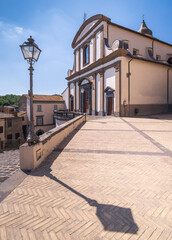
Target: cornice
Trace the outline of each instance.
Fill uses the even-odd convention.
[[[108,24],[114,26],[118,27],[125,30],[132,32],[141,36],[144,37],[151,39],[153,41],[157,41],[161,43],[165,44],[171,47],[172,47],[172,44],[159,40],[159,39],[152,36],[146,35],[131,29],[125,27],[117,24],[115,23],[113,23],[109,21]]]
[[[66,80],[70,80],[78,76],[78,77],[83,74],[99,66],[100,65],[104,64],[118,57],[125,56],[128,52],[127,50],[123,49],[118,49],[117,51],[113,52],[107,56],[102,58],[91,64],[87,67],[86,67],[78,72],[75,73],[68,77],[66,77]]]

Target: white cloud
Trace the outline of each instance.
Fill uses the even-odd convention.
[[[18,34],[22,34],[23,32],[23,28],[21,27],[15,27],[15,29]]]
[[[17,42],[19,41],[23,41],[21,40],[25,37],[23,36],[28,36],[34,34],[34,31],[30,29],[26,29],[20,26],[18,26],[14,24],[3,22],[1,20],[0,25],[0,35],[2,40],[6,42],[11,41]]]

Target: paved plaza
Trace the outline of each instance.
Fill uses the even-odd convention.
[[[32,172],[22,180],[20,184],[0,203],[0,239],[4,240],[8,239],[41,240],[71,239],[76,240],[91,239],[89,240],[109,239],[170,240],[172,239],[172,122],[171,116],[163,115],[162,119],[154,118],[124,118],[106,117],[90,119],[80,128],[75,130],[60,146],[58,146],[40,167]]]
[[[19,154],[19,150],[9,150],[11,151],[6,151],[0,152],[0,182],[2,182],[12,175],[14,173],[19,169],[20,169],[20,163]]]

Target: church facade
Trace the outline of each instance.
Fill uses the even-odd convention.
[[[79,29],[74,38],[72,44],[74,51],[74,60],[73,69],[68,71],[68,75],[66,78],[68,82],[68,106],[69,110],[82,112],[93,115],[105,115],[128,116],[142,115],[166,112],[172,110],[172,45],[162,41],[152,36],[152,31],[146,25],[144,19],[138,32],[121,26],[111,22],[110,18],[100,14],[98,14],[86,20]]]

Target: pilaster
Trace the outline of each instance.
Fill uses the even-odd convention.
[[[93,39],[93,62],[97,61],[96,60],[96,36],[94,34]]]
[[[76,110],[79,111],[80,99],[79,86],[78,81],[77,83],[77,90],[76,88],[77,94],[77,105]]]
[[[70,110],[70,83],[68,83],[68,110]]]
[[[80,63],[80,49],[79,47],[77,56],[78,58],[78,70],[79,72],[81,68]]]
[[[104,71],[103,69],[100,73],[100,110],[99,115],[102,116],[104,115]]]
[[[118,66],[115,66],[115,114],[114,112],[115,116],[121,116],[121,65],[122,64],[118,64]],[[124,112],[126,111],[125,107],[126,109],[126,100],[123,105],[124,105],[124,110],[123,108],[122,112]],[[125,113],[124,114],[125,116]]]
[[[96,74],[93,74],[92,87],[92,115],[95,115],[96,111]]]
[[[74,82],[74,111],[76,111],[76,82]]]
[[[76,71],[76,51],[74,51],[74,74]]]
[[[100,58],[103,58],[104,56],[104,42],[103,29],[100,33]]]

